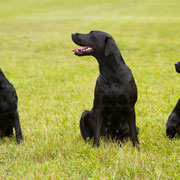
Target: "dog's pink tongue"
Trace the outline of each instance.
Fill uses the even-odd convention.
[[[74,48],[76,49],[73,49],[70,51],[74,52],[78,50],[78,48]]]
[[[85,50],[86,49],[89,47],[87,46],[84,47],[72,49],[72,52]]]

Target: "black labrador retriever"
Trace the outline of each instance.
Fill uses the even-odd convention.
[[[16,92],[13,86],[6,78],[4,74],[0,68],[0,138],[2,138],[6,136],[11,137],[9,136],[13,136],[13,127],[15,128],[16,134],[16,138],[18,143],[19,143],[24,140],[23,139],[20,124],[19,119],[19,115],[17,109],[17,102],[18,100]]]
[[[78,45],[83,47],[77,48],[73,50],[77,56],[81,56],[90,55],[94,56],[97,60],[99,64],[99,69],[100,73],[96,83],[94,95],[94,105],[91,111],[86,110],[84,111],[80,120],[80,126],[81,134],[84,140],[94,137],[93,147],[99,147],[99,140],[101,136],[107,136],[112,138],[118,141],[123,141],[124,139],[131,138],[133,145],[138,147],[139,142],[137,136],[139,130],[136,126],[136,122],[135,111],[134,106],[137,100],[137,88],[131,71],[127,65],[126,65],[114,40],[110,35],[104,32],[100,31],[91,31],[89,34],[72,33],[72,40]]]
[[[176,133],[180,136],[180,99],[179,99],[174,109],[173,108],[173,112],[170,115],[166,124],[166,135],[171,138],[171,139],[175,137]],[[176,71],[179,73],[180,73],[180,62],[179,62],[175,64]]]

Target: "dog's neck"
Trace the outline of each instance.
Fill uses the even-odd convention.
[[[99,64],[99,70],[101,75],[104,76],[104,77],[109,79],[111,77],[117,76],[117,72],[119,74],[125,69],[126,65],[124,60],[119,51],[118,49],[117,51],[112,54],[108,56],[103,55],[99,56],[96,56],[96,58]]]

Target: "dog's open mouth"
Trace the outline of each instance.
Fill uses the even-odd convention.
[[[84,47],[72,49],[72,52],[75,52],[76,55],[80,55],[91,54],[89,53],[93,52],[93,48],[88,46],[82,46]]]

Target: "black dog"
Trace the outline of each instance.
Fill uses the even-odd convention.
[[[1,69],[0,70],[0,136],[1,138],[6,136],[11,137],[9,136],[13,136],[13,127],[15,128],[16,134],[16,138],[18,143],[19,143],[24,140],[23,139],[22,135],[21,130],[19,119],[19,115],[17,109],[17,102],[18,100],[16,92],[13,86],[6,78]]]
[[[91,111],[85,110],[82,115],[80,122],[80,128],[83,139],[86,140],[89,136],[89,138],[94,137],[94,141],[93,146],[98,147],[99,145],[99,140],[101,136],[108,136],[117,140],[121,141],[130,137],[132,139],[133,145],[138,147],[139,142],[137,137],[138,131],[138,127],[136,127],[136,122],[135,111],[134,106],[137,100],[137,88],[131,71],[125,63],[115,42],[113,38],[108,34],[104,32],[98,31],[92,31],[87,34],[72,33],[72,40],[78,45],[83,47],[74,49],[76,55],[81,56],[87,55],[91,55],[95,57],[98,61],[99,65],[100,74],[97,80],[95,89],[94,98],[94,105]]]
[[[167,122],[166,125],[166,135],[171,138],[175,138],[173,137],[177,134],[176,133],[180,136],[180,99],[179,99],[174,109],[173,110],[173,111],[169,117]],[[179,73],[180,73],[180,62],[179,62],[175,64],[176,71]]]

